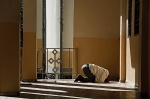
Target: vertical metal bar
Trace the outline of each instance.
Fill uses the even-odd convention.
[[[63,41],[62,43],[63,37],[62,33],[63,31],[63,13],[62,15],[63,11],[63,0],[60,0],[60,61],[61,59],[60,66],[60,74],[62,71],[62,53],[63,49],[62,51],[63,45]]]
[[[69,49],[69,69],[70,67],[70,47]]]
[[[20,0],[20,80],[22,80],[22,75],[23,77],[22,72],[22,64],[23,50],[23,0]]]
[[[43,80],[43,75],[44,77],[43,73],[44,71],[43,60],[43,48],[42,51],[42,76],[41,74]]]
[[[54,68],[56,68],[56,54],[58,53],[54,54]],[[54,71],[55,75],[54,78],[55,76],[55,80],[57,78],[56,71]],[[54,51],[56,51],[58,50],[54,48]]]
[[[36,72],[37,70],[37,76],[38,74],[38,64],[39,66],[38,61],[39,53],[39,49],[37,52],[37,56],[36,61],[37,65],[36,70],[37,68]]]
[[[42,38],[42,49],[43,47],[42,54],[42,61],[43,71],[42,69],[43,72],[42,73],[45,73],[46,67],[46,0],[43,0],[42,3],[43,4],[42,9],[42,13],[43,11],[42,16],[42,35],[43,33]],[[42,74],[42,79],[44,75]]]
[[[54,69],[56,66],[56,54],[54,54]],[[54,51],[57,51],[57,49],[54,49]]]
[[[23,0],[20,0],[20,34],[21,32],[20,37],[20,42],[21,40],[20,45],[21,49],[23,46]]]
[[[48,52],[49,54],[48,49],[49,51],[48,47],[46,53],[47,51],[47,57],[46,61],[47,65],[47,73],[44,75],[48,76]]]
[[[76,70],[77,70],[76,74],[78,74],[78,55],[77,57],[78,53],[78,49],[76,49]]]

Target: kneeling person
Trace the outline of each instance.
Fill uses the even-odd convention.
[[[84,82],[95,82],[100,83],[109,82],[109,71],[106,69],[97,65],[93,64],[84,64],[81,69],[82,69],[82,70],[86,77],[84,77],[80,75],[78,75],[74,82],[79,82],[77,81]]]

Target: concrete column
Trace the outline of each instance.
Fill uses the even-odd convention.
[[[127,13],[127,0],[120,0],[120,7],[121,5],[120,10],[120,82],[125,82],[126,78],[126,27]]]
[[[22,81],[36,81],[37,77],[36,60],[36,4],[37,6],[36,2],[38,1],[34,0],[23,0],[23,27],[24,37],[23,52],[22,69]]]
[[[18,94],[20,90],[20,79],[19,74],[20,72],[19,67],[20,63],[19,62],[20,56],[19,51],[20,53],[19,49],[20,43],[19,45],[20,40],[19,35],[19,24],[20,4],[20,0],[1,0],[0,3],[0,95],[18,95]]]
[[[149,36],[150,32],[149,34],[150,30],[149,32],[150,22],[150,12],[149,8],[150,10],[149,4],[150,6],[150,1],[148,0],[141,0],[141,5],[140,14],[141,12],[140,18],[140,22],[141,20],[143,21],[139,23],[141,23],[140,25],[141,44],[141,64],[139,68],[139,72],[138,91],[139,91],[141,96],[146,97],[150,91],[148,88],[149,86],[149,69],[150,65],[149,60],[150,52],[149,54],[150,46],[149,48],[150,44],[149,42],[150,34]]]

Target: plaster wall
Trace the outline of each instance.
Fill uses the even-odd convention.
[[[126,42],[126,82],[128,82],[134,86],[138,86],[138,82],[139,76],[138,77],[139,73],[138,70],[140,66],[140,56],[141,58],[140,52],[141,42],[140,44],[141,40],[140,42],[141,32],[141,28],[140,26],[140,31],[138,35],[135,35],[134,26],[135,9],[133,8],[135,8],[135,4],[133,0],[132,7],[132,21],[131,32],[131,36],[128,35],[128,29],[127,27],[127,31],[126,35],[127,33],[126,37],[127,35]],[[140,23],[141,25],[141,20]]]
[[[7,95],[11,94],[14,95],[18,94],[20,89],[20,63],[19,58],[20,60],[20,51],[19,46],[20,48],[19,27],[19,14],[20,1],[18,0],[1,0],[0,7],[0,47],[1,45],[0,50],[0,94]]]
[[[110,72],[110,76],[118,78],[119,76],[119,67],[120,39],[119,41],[120,35],[120,29],[119,31],[120,25],[120,0],[75,0],[74,3],[74,47],[78,49],[78,73],[82,74],[81,70],[81,66],[86,63],[94,63],[108,69]]]
[[[37,0],[23,0],[23,28],[24,37],[23,42],[23,52],[22,69],[22,80],[36,80],[36,69],[37,71],[36,64],[36,41],[37,43],[36,38],[36,19],[37,13],[36,15]]]
[[[37,0],[37,13],[36,11],[37,15],[37,21],[36,19],[37,23],[37,29],[36,27],[37,31],[37,40],[43,39],[42,38],[42,13],[43,15],[42,10],[42,0]],[[37,42],[37,44],[38,44],[38,43]]]
[[[74,0],[63,0],[63,47],[66,48],[73,48],[73,26],[74,24],[73,23],[74,19],[73,21],[74,15]]]
[[[140,45],[139,36],[135,36],[133,35],[129,38],[127,38],[126,47],[126,82],[129,82],[134,85],[138,85],[138,68],[140,64],[140,53],[139,51],[140,47],[139,47]]]

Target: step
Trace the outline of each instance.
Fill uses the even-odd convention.
[[[130,94],[127,97],[131,98],[136,97],[138,97],[138,92],[137,94],[136,88],[131,87],[124,83],[122,83],[111,81],[108,83],[78,83],[80,82],[76,83],[75,84],[73,79],[42,79],[44,80],[39,80],[36,82],[21,82],[21,97],[22,97],[26,96],[26,98],[40,96],[38,95],[45,97],[51,97],[52,99],[57,97],[58,99],[61,98],[65,98],[63,99],[69,98],[86,99],[100,99],[97,97],[104,97],[110,99],[111,97],[115,97],[117,96],[122,97],[128,93]],[[119,95],[122,94],[122,96]],[[27,97],[28,94],[29,97]]]

